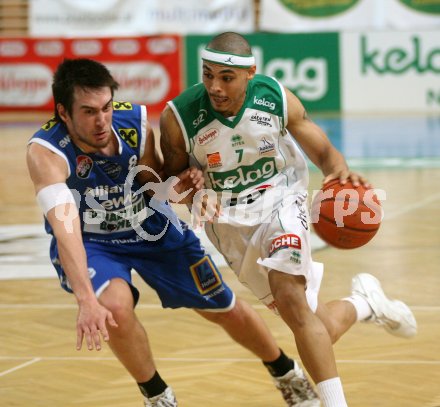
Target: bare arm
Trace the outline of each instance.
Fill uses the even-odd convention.
[[[56,237],[61,263],[71,286],[79,306],[77,325],[77,349],[81,348],[84,335],[89,349],[93,349],[93,344],[98,351],[101,347],[99,334],[100,330],[104,340],[108,340],[108,333],[105,324],[107,320],[111,325],[116,325],[110,312],[100,305],[94,293],[88,273],[86,255],[82,239],[78,211],[75,204],[60,204],[49,210],[47,214],[47,219],[51,226]],[[45,187],[57,183],[65,183],[67,176],[67,165],[63,159],[46,148],[37,144],[30,144],[27,153],[27,163],[30,176],[34,184],[37,193]]]
[[[164,159],[164,171],[167,176],[176,175],[189,167],[189,157],[186,148],[183,134],[181,129],[173,112],[169,106],[167,106],[161,115],[160,121],[161,141],[161,148]]]
[[[341,183],[345,183],[347,179],[351,179],[355,185],[360,183],[364,184],[368,183],[364,178],[357,174],[350,171],[343,156],[331,143],[324,131],[312,121],[308,118],[307,113],[303,105],[295,95],[286,89],[288,112],[288,121],[287,128],[292,135],[313,163],[321,170],[325,177],[324,183],[332,179],[338,178]]]
[[[166,195],[166,199],[177,203],[190,203],[195,192],[203,186],[204,181],[202,172],[194,168],[185,168],[170,175],[177,175],[177,178],[173,184],[174,191],[162,191],[160,194],[158,187],[153,185],[156,190],[149,190],[149,194],[159,193],[164,200],[163,195]],[[137,177],[140,183],[144,185],[150,182],[155,184],[168,178],[168,174],[164,172],[164,165],[159,153],[156,148],[153,129],[148,123],[147,134],[147,138],[144,155],[139,159],[139,164],[149,168],[138,173]],[[162,186],[167,189],[171,187],[171,183],[164,182]],[[183,195],[186,191],[191,191],[189,194]],[[180,195],[183,199],[178,199]],[[156,176],[158,175],[160,179]]]
[[[189,167],[189,156],[187,152],[183,134],[176,117],[171,108],[167,106],[162,113],[160,119],[161,141],[161,148],[164,159],[164,171],[167,176],[186,173],[184,171],[190,171],[190,176],[200,180],[196,182],[194,192],[189,195],[190,200],[187,202],[193,204],[192,212],[194,217],[193,222],[193,226],[199,226],[201,222],[199,217],[204,217],[206,213],[212,213],[214,217],[218,217],[220,213],[220,207],[216,201],[210,202],[207,195],[198,196],[195,202],[193,199],[196,192],[204,187],[204,179],[202,171],[193,167]],[[213,218],[207,219],[211,222]]]
[[[147,127],[147,136],[144,154],[139,160],[139,165],[145,166],[154,171],[147,170],[139,172],[137,175],[138,180],[142,185],[148,182],[158,182],[157,176],[153,173],[155,173],[162,179],[164,178],[163,163],[159,153],[156,148],[155,143],[155,136],[152,127],[148,122]]]

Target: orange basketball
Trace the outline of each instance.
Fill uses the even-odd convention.
[[[379,229],[382,216],[382,209],[377,196],[372,188],[367,188],[362,185],[355,187],[349,180],[345,185],[341,185],[338,180],[331,180],[325,184],[315,196],[312,202],[311,213],[311,220],[317,235],[328,244],[341,249],[351,249],[363,246],[373,238]]]

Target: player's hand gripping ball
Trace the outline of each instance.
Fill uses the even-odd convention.
[[[327,243],[332,246],[343,249],[351,249],[360,247],[364,245],[374,237],[378,230],[383,216],[382,208],[379,200],[373,189],[362,185],[354,187],[350,180],[342,186],[337,179],[327,182],[315,196],[312,202],[311,211],[311,218],[316,234]]]

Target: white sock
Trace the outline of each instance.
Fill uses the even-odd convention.
[[[356,311],[357,315],[357,320],[360,321],[367,319],[373,315],[373,311],[372,309],[365,298],[358,294],[353,294],[349,297],[344,298],[341,300],[346,301],[352,303]]]
[[[348,407],[345,398],[343,390],[341,381],[339,377],[335,377],[321,382],[317,384],[317,390],[321,400],[323,407]]]

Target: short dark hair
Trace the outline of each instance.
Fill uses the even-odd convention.
[[[227,52],[240,55],[252,55],[251,47],[248,41],[241,35],[237,33],[233,32],[225,32],[216,36],[211,40],[207,46],[208,48],[223,52]]]
[[[61,103],[70,115],[72,112],[74,91],[75,87],[86,88],[90,88],[94,89],[104,87],[110,87],[112,96],[119,85],[110,73],[108,69],[101,63],[90,59],[82,58],[76,59],[65,59],[57,68],[53,76],[52,90],[55,106],[55,117],[59,120],[60,118],[57,111],[57,103]]]

